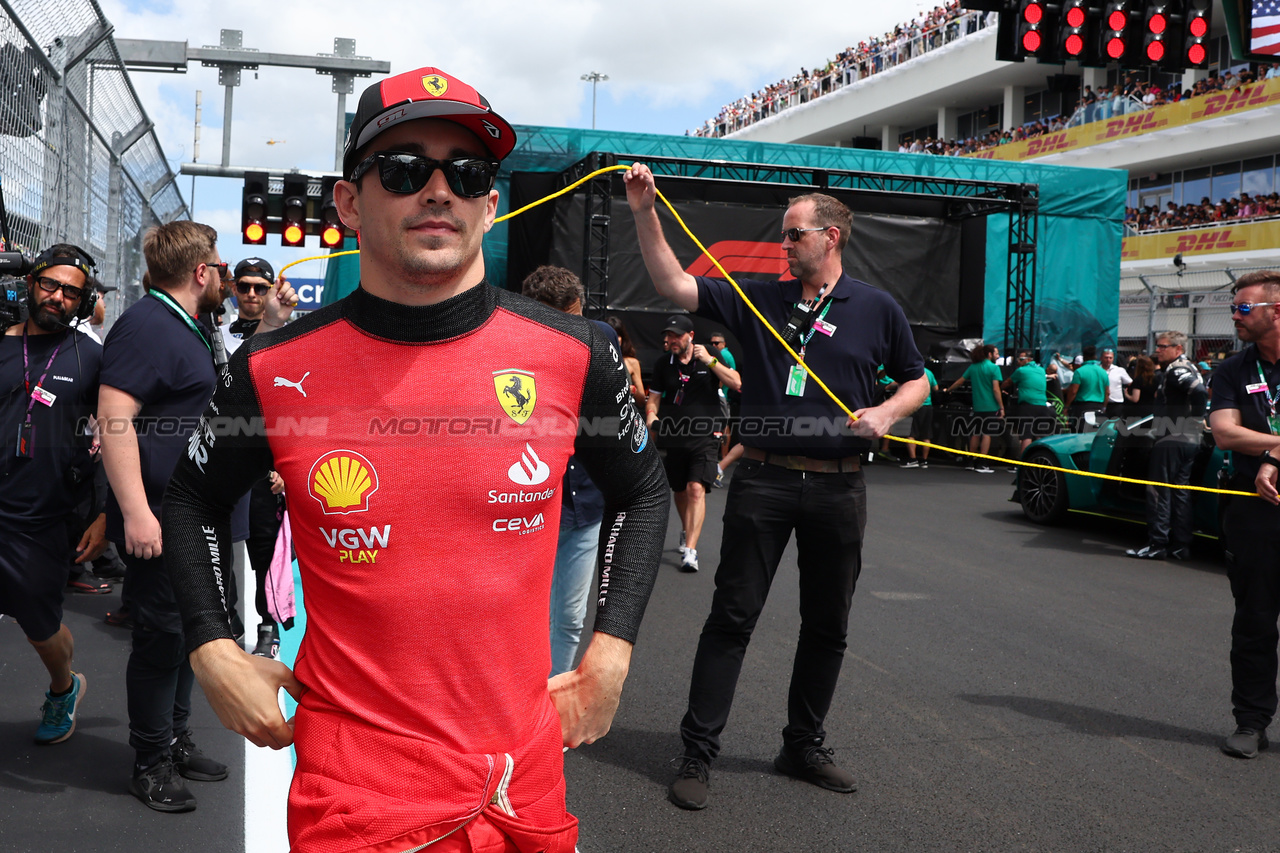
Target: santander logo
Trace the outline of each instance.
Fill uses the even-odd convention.
[[[539,485],[547,480],[550,475],[549,465],[540,459],[532,448],[527,442],[520,461],[510,466],[508,473],[509,479],[518,485],[531,486]]]

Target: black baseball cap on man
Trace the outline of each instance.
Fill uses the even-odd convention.
[[[233,276],[234,281],[246,276],[254,276],[261,277],[270,283],[275,284],[275,276],[273,268],[269,262],[260,258],[253,257],[244,259],[237,263],[234,269]]]
[[[515,146],[516,136],[510,125],[492,110],[487,100],[468,84],[434,67],[425,67],[390,77],[365,89],[361,96],[344,149],[342,174],[348,181],[356,165],[356,152],[384,130],[401,122],[421,118],[449,119],[473,132],[496,160],[503,160]]]
[[[689,316],[684,314],[670,315],[663,330],[663,333],[672,332],[683,335],[694,331],[694,326]]]

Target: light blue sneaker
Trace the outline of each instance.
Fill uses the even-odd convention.
[[[80,701],[87,692],[87,681],[84,675],[72,672],[72,690],[64,696],[54,696],[47,692],[45,701],[42,707],[42,720],[35,737],[35,743],[42,745],[55,744],[67,740],[75,730],[75,719]]]

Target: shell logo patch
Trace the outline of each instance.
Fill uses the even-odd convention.
[[[357,452],[346,450],[336,450],[325,454],[315,462],[308,476],[308,492],[320,503],[324,514],[344,514],[368,511],[369,499],[378,488],[378,478],[375,468],[369,460]]]
[[[493,373],[495,391],[499,403],[507,414],[518,424],[523,425],[532,414],[537,398],[534,374],[528,371],[511,369],[502,371],[497,371]]]
[[[444,95],[448,88],[448,83],[447,79],[437,74],[422,76],[422,84],[425,91],[434,97],[440,97]]]

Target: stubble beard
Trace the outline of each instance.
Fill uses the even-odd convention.
[[[51,300],[39,304],[32,318],[37,327],[46,332],[57,332],[69,324],[70,312],[65,311],[59,303]],[[51,318],[50,313],[44,309],[51,308],[57,319]]]
[[[206,287],[201,293],[200,297],[197,302],[197,313],[201,314],[214,311],[222,303],[221,292],[221,283]]]
[[[411,233],[412,221],[406,221],[403,226],[402,237],[396,248],[396,264],[406,283],[428,287],[438,286],[452,283],[459,272],[469,265],[474,258],[474,253],[470,252],[468,226],[463,220],[451,214],[444,217],[456,230],[454,235],[433,235],[412,243],[407,235]]]

